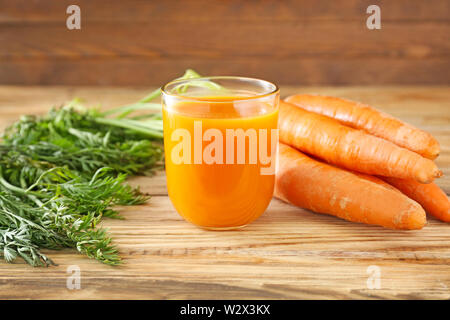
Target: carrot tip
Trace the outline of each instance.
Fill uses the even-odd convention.
[[[438,153],[433,153],[431,156],[433,160],[437,158],[440,154],[440,152],[436,152]]]
[[[425,211],[419,211],[411,214],[411,216],[408,220],[408,222],[406,226],[406,229],[411,230],[415,230],[422,229],[427,223],[426,215]]]

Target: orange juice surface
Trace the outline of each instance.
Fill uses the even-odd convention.
[[[258,101],[236,97],[214,97],[201,100],[179,102],[173,106],[163,108],[165,156],[168,192],[171,200],[177,211],[187,220],[201,227],[223,229],[244,226],[259,217],[266,209],[272,197],[274,186],[274,172],[263,174],[261,170],[272,166],[259,154],[263,151],[275,162],[275,149],[277,137],[271,135],[277,127],[278,107]],[[239,143],[237,137],[229,134],[237,130],[249,134]],[[262,131],[267,132],[265,138],[261,139]],[[256,146],[257,151],[251,148]]]

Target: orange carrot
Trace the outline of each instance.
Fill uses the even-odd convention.
[[[398,189],[406,195],[420,204],[430,214],[440,220],[446,222],[450,222],[450,203],[449,199],[443,190],[439,188],[439,186],[434,183],[426,184],[421,184],[416,181],[384,177],[383,179]]]
[[[292,103],[308,111],[324,115],[335,119],[346,125],[354,128],[363,130],[371,134],[390,141],[400,146],[420,154],[425,157],[430,159],[434,159],[439,155],[440,149],[439,143],[432,135],[428,133],[367,105],[347,100],[334,97],[316,95],[298,94],[289,97],[285,99],[287,102]]]
[[[426,223],[426,214],[420,205],[397,190],[391,187],[386,187],[384,182],[374,177],[368,177],[341,169],[310,158],[298,151],[280,142],[275,187],[275,197],[297,206],[321,213],[332,215],[350,221],[379,225],[394,229],[421,229]]]
[[[331,118],[310,112],[291,104],[280,101],[279,124],[280,141],[335,165],[358,172],[369,174],[416,180],[422,183],[430,183],[433,179],[442,175],[433,161],[425,158],[414,152],[398,146],[393,143],[369,134],[363,131],[348,127]]]

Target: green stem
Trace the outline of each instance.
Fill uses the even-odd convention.
[[[122,118],[129,114],[130,113],[137,110],[151,110],[160,111],[162,106],[158,103],[148,103],[138,102],[138,103],[127,105],[112,109],[106,111],[102,113],[101,114],[102,117],[108,116],[117,113],[121,112],[120,113],[117,117],[118,118]]]
[[[149,137],[156,138],[163,138],[163,133],[160,131],[156,129],[151,128],[147,126],[138,126],[132,123],[129,123],[129,121],[124,121],[124,119],[115,119],[99,118],[95,118],[95,122],[102,124],[114,126],[132,130],[139,133],[143,134]]]
[[[158,88],[140,100],[139,102],[144,103],[151,101],[160,96],[161,92],[161,88]]]
[[[41,193],[33,191],[25,190],[19,187],[15,186],[11,184],[7,181],[6,180],[3,175],[1,165],[0,168],[0,184],[4,185],[3,186],[11,191],[24,195],[29,196],[30,194],[35,196],[37,197],[41,197],[42,198],[47,196],[42,194]]]
[[[129,119],[134,120],[140,120],[144,119],[149,120],[162,120],[162,116],[161,113],[156,113],[152,114],[146,114],[134,116],[129,118]]]
[[[26,192],[32,191],[32,189],[36,187],[44,177],[45,176],[50,173],[57,170],[64,170],[64,168],[59,167],[55,167],[53,168],[48,170],[42,173],[38,178],[35,183],[29,186],[25,191]]]
[[[182,77],[177,78],[177,80],[189,79],[193,78],[197,78],[201,77],[201,75],[191,69],[187,69]],[[148,102],[160,96],[161,92],[161,88],[159,88],[155,90],[148,95],[141,99],[139,102]]]

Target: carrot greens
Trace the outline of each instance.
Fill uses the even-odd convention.
[[[102,217],[120,218],[119,213],[113,207],[117,205],[133,205],[145,203],[148,197],[125,183],[127,175],[148,175],[162,165],[163,156],[162,133],[162,122],[159,103],[153,101],[160,96],[162,90],[158,89],[136,103],[103,112],[86,108],[76,99],[61,107],[50,110],[48,114],[42,117],[24,116],[5,131],[0,147],[0,256],[9,263],[20,257],[32,266],[47,266],[54,263],[41,249],[75,248],[81,253],[110,265],[120,264],[120,257],[107,230],[98,226]],[[200,77],[193,71],[188,69],[182,78]],[[132,115],[136,111],[150,111],[144,114]]]

